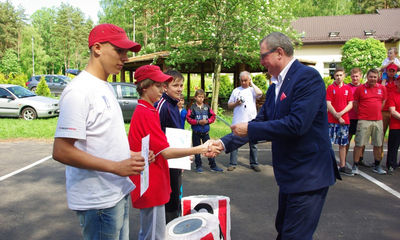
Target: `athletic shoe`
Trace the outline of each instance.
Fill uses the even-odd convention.
[[[196,172],[200,174],[204,173],[203,172],[203,171],[202,167],[196,167]]]
[[[393,175],[395,170],[394,169],[394,168],[390,166],[388,169],[387,174],[392,175]]]
[[[222,169],[217,166],[216,166],[212,168],[211,167],[211,172],[223,172],[223,169]]]
[[[379,165],[373,168],[373,172],[383,175],[384,174],[386,174],[386,171],[382,169],[383,168]]]
[[[227,171],[233,171],[237,168],[234,166],[229,166],[227,169]]]
[[[252,166],[254,167],[250,167],[256,172],[260,172],[262,170],[258,167],[260,166]]]
[[[352,173],[355,175],[359,175],[359,171],[357,166],[355,164],[352,168]]]
[[[368,164],[363,161],[359,161],[359,166],[366,167],[367,168],[371,168],[371,165]]]
[[[351,169],[346,166],[342,167],[339,167],[339,173],[340,173],[347,176],[354,176],[354,173],[352,171],[352,169]]]

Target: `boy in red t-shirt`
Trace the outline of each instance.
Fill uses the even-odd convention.
[[[340,173],[349,176],[354,176],[351,169],[346,166],[346,146],[350,143],[348,138],[350,121],[347,113],[352,109],[353,105],[353,95],[350,87],[344,84],[343,81],[345,76],[344,69],[339,67],[334,70],[334,76],[335,80],[332,85],[328,86],[326,94],[328,112],[329,132],[331,143],[334,144],[334,143],[339,145],[339,160],[340,158],[339,171]]]
[[[131,151],[141,151],[142,143],[142,138],[150,134],[149,145],[149,150],[153,151],[155,156],[155,160],[149,167],[149,186],[146,192],[140,197],[140,175],[129,177],[136,187],[131,193],[132,207],[140,209],[141,228],[138,239],[163,239],[165,234],[166,221],[164,204],[169,201],[171,189],[170,182],[169,169],[167,159],[174,158],[178,158],[195,154],[207,153],[208,149],[208,142],[202,145],[191,148],[170,148],[165,135],[161,128],[159,115],[154,107],[154,103],[158,101],[164,91],[163,83],[166,81],[171,81],[173,77],[163,73],[158,66],[152,65],[145,65],[137,69],[134,76],[137,86],[137,90],[141,97],[132,117],[128,138]],[[214,146],[213,150],[218,153]]]
[[[388,149],[386,165],[388,169],[387,173],[390,175],[394,174],[395,169],[400,166],[397,159],[399,146],[400,146],[400,76],[395,81],[397,87],[397,91],[391,94],[388,99],[387,105],[391,114],[389,130]]]

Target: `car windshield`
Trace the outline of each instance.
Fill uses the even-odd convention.
[[[23,98],[36,96],[37,95],[27,89],[23,87],[19,86],[14,86],[6,88],[12,93],[19,98]]]
[[[67,76],[60,75],[59,77],[65,81],[69,83],[71,80],[71,78]]]

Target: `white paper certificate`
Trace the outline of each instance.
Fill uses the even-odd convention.
[[[167,126],[166,130],[166,134],[168,142],[171,148],[190,148],[191,146],[191,136],[192,132],[187,130],[174,128],[168,128]],[[169,168],[181,169],[190,170],[191,168],[191,163],[190,158],[188,155],[187,157],[168,159]]]
[[[140,178],[140,187],[141,185],[140,192],[140,196],[141,196],[145,193],[149,186],[149,165],[148,161],[149,149],[149,139],[150,135],[145,136],[147,137],[142,138],[142,142],[141,155],[144,159],[145,164],[144,169],[141,173]]]

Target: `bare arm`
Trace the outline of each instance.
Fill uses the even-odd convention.
[[[144,163],[144,159],[139,156],[132,156],[132,157],[119,162],[116,162],[109,160],[93,156],[85,152],[80,150],[74,146],[76,139],[64,138],[55,138],[53,149],[53,158],[61,163],[78,168],[90,170],[100,171],[113,173],[120,176],[124,176],[135,175],[139,174],[143,169]]]
[[[236,102],[234,102],[228,103],[228,109],[233,109],[240,105],[241,104],[243,103],[238,99],[237,98]]]
[[[201,145],[195,147],[189,148],[168,148],[161,152],[161,154],[165,159],[178,158],[196,154],[203,154],[208,152],[209,144],[213,144],[210,140],[205,143]],[[215,147],[211,147],[212,151],[218,154],[221,152]]]
[[[389,107],[389,109],[391,116],[392,116],[397,119],[400,120],[400,113],[395,110],[395,107]]]
[[[262,96],[263,93],[261,89],[254,84],[252,80],[251,80],[250,84],[253,88],[256,94],[256,97],[258,97]]]

